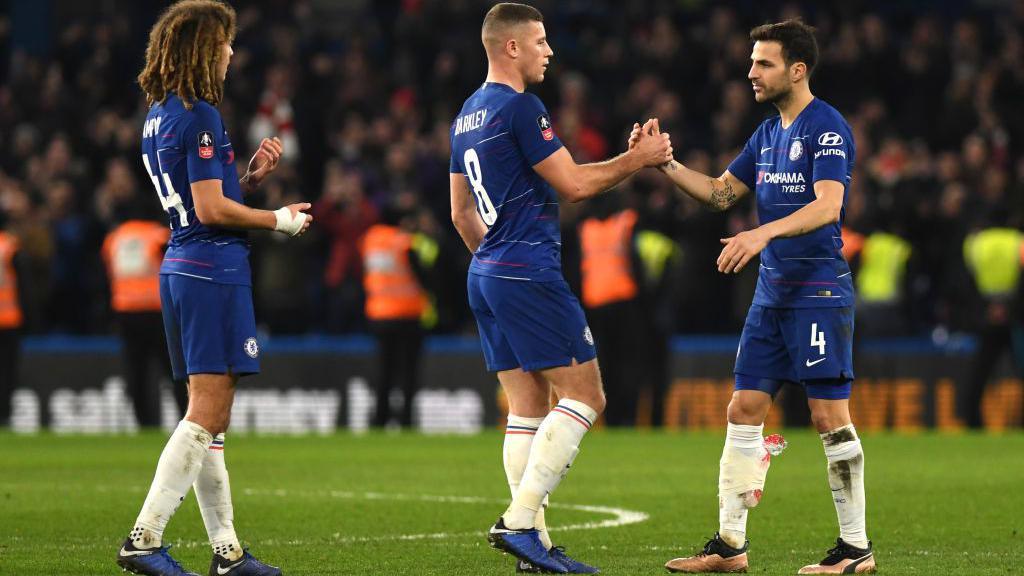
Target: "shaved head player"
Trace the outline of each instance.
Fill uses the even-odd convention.
[[[668,134],[655,134],[657,121],[651,120],[631,150],[605,162],[578,165],[560,142],[546,108],[537,97],[525,91],[527,85],[542,82],[552,55],[541,13],[528,5],[504,3],[494,6],[483,19],[482,39],[488,60],[488,75],[483,85],[467,99],[451,128],[450,184],[453,222],[473,256],[468,277],[469,303],[477,321],[488,371],[496,372],[510,406],[503,453],[506,475],[514,500],[489,532],[491,545],[519,557],[518,571],[568,573],[597,573],[597,569],[568,557],[562,549],[552,546],[544,525],[544,502],[566,474],[584,436],[606,405],[592,336],[580,305],[561,274],[558,200],[577,202],[604,192],[643,167],[663,164],[672,157]],[[560,400],[552,410],[549,400],[552,388]]]

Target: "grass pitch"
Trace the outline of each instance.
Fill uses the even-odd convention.
[[[414,434],[314,437],[228,436],[226,452],[234,494],[236,525],[240,537],[259,558],[282,567],[286,575],[512,575],[514,560],[487,547],[482,534],[503,509],[508,494],[502,467],[500,431],[469,437],[428,437]],[[885,574],[1020,574],[1024,563],[1024,433],[1000,435],[865,435],[869,535],[874,539],[879,570]],[[555,542],[610,575],[662,574],[665,560],[696,551],[717,528],[717,473],[723,433],[667,433],[599,430],[589,434],[568,478],[554,495],[548,516]],[[17,436],[0,432],[0,575],[36,576],[120,574],[113,559],[144,499],[165,435],[152,433],[135,436]],[[790,430],[788,450],[773,462],[762,504],[749,517],[752,573],[793,574],[804,564],[819,560],[838,535],[821,445],[815,433]],[[209,568],[210,553],[193,495],[188,497],[164,534],[182,565],[203,575]],[[646,520],[618,527],[589,527],[630,517],[628,512],[644,513]],[[619,513],[589,509],[585,506],[613,507]]]

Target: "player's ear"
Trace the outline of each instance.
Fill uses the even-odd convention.
[[[792,82],[798,82],[806,77],[807,67],[804,62],[797,62],[792,65],[790,69],[791,77]]]
[[[505,46],[505,50],[508,55],[513,58],[518,58],[519,47],[517,39],[511,38],[506,41]]]

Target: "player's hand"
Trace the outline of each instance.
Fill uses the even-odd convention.
[[[672,160],[672,148],[669,133],[661,133],[657,119],[650,119],[641,127],[637,142],[631,152],[639,155],[643,165],[652,167],[664,164]]]
[[[295,203],[274,211],[275,216],[277,220],[275,230],[279,231],[294,237],[305,233],[308,229],[313,219],[312,215],[305,212],[311,208],[311,203]]]
[[[249,177],[249,181],[254,188],[259,185],[264,178],[276,169],[283,153],[283,145],[281,140],[276,137],[262,139],[259,147],[251,159],[248,165],[247,170]]]
[[[641,132],[641,127],[639,123],[634,123],[633,128],[629,136],[627,143],[627,150],[632,150],[636,145],[639,140]]]
[[[760,253],[767,245],[770,240],[759,228],[742,232],[733,237],[721,239],[721,243],[725,245],[717,260],[718,271],[722,273],[737,273],[756,255]]]

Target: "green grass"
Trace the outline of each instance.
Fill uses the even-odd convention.
[[[513,561],[486,546],[482,533],[502,510],[508,494],[501,463],[501,435],[495,431],[472,437],[428,437],[412,434],[290,438],[228,435],[227,450],[239,535],[259,557],[281,566],[287,575],[512,575]],[[1024,561],[1024,434],[1000,435],[865,435],[869,535],[874,539],[879,569],[886,574],[1019,574]],[[119,574],[113,559],[145,496],[165,436],[16,436],[0,432],[0,576]],[[594,432],[587,437],[570,475],[553,497],[553,503],[617,507],[649,514],[647,521],[621,527],[560,531],[557,526],[608,519],[608,514],[553,507],[548,516],[555,540],[577,557],[600,566],[609,575],[662,574],[665,560],[695,551],[717,528],[716,482],[722,433]],[[773,462],[763,503],[750,515],[751,573],[792,574],[803,564],[819,560],[838,535],[820,441],[809,431],[791,431],[787,453]],[[211,556],[193,495],[188,498],[164,534],[185,566],[205,574]],[[480,499],[442,503],[416,495],[475,497]],[[400,540],[401,535],[439,534],[445,537]]]

